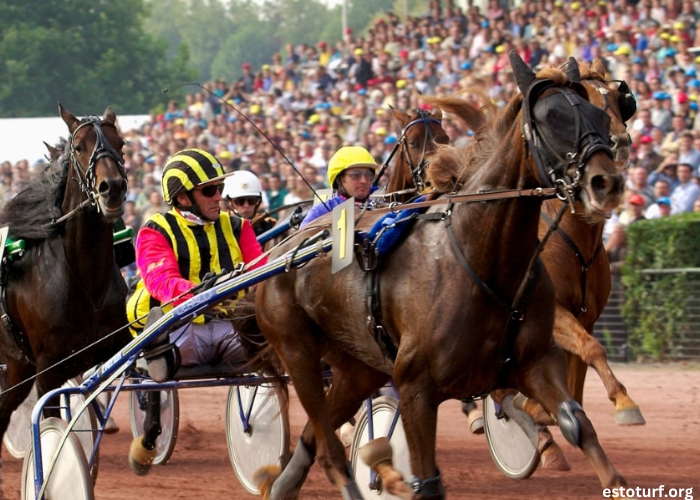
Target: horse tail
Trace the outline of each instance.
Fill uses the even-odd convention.
[[[468,91],[477,99],[470,101],[461,96],[464,92],[445,97],[427,96],[421,96],[421,100],[444,111],[449,113],[468,127],[471,131],[476,132],[487,123],[489,114],[495,116],[498,109],[496,105],[490,100],[484,90],[475,88]]]

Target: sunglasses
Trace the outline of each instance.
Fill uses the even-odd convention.
[[[243,206],[247,205],[254,206],[260,202],[260,198],[258,197],[243,197],[241,198],[237,198],[232,200],[232,201],[234,205]]]
[[[196,190],[202,193],[203,196],[207,198],[212,198],[218,193],[222,193],[224,188],[224,184],[222,183],[220,184],[208,185],[204,187],[197,189]]]
[[[346,172],[345,175],[354,181],[358,181],[362,179],[366,179],[366,180],[370,181],[374,178],[374,173],[370,171],[354,171],[350,172]]]

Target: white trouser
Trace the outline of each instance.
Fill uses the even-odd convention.
[[[247,361],[238,333],[234,330],[231,321],[213,319],[204,324],[191,323],[170,333],[170,342],[178,346],[180,353],[182,366],[227,363],[234,366],[243,364]]]

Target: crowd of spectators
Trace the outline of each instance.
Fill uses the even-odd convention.
[[[422,107],[419,94],[450,94],[480,85],[494,102],[506,103],[516,91],[507,55],[514,48],[533,69],[564,63],[570,55],[587,64],[597,57],[604,61],[610,80],[626,80],[637,100],[639,109],[628,125],[633,145],[627,177],[625,201],[605,232],[611,234],[617,224],[626,225],[642,219],[698,210],[700,155],[700,79],[700,30],[696,30],[700,2],[688,0],[525,0],[516,7],[506,8],[501,0],[490,0],[485,11],[472,5],[464,11],[449,1],[430,0],[421,16],[401,18],[390,11],[380,16],[362,34],[346,28],[341,40],[313,45],[289,43],[258,69],[245,62],[236,81],[214,80],[188,95],[184,101],[170,100],[164,113],[154,116],[138,130],[124,131],[129,190],[125,218],[136,230],[153,212],[166,210],[158,184],[165,162],[172,153],[188,146],[209,149],[230,169],[247,169],[258,175],[266,191],[265,202],[269,210],[310,196],[310,191],[287,160],[315,187],[324,187],[326,164],[331,155],[342,145],[360,145],[368,149],[380,164],[386,160],[400,132],[392,118],[390,106],[406,111]],[[12,197],[37,167],[23,161],[0,164],[0,198]],[[466,142],[472,134],[459,123],[448,118],[442,124],[453,142]]]

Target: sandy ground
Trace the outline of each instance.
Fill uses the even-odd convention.
[[[666,497],[672,488],[694,488],[689,497],[684,491],[682,498],[700,498],[700,365],[675,364],[671,365],[615,365],[614,370],[640,406],[648,424],[643,426],[622,427],[615,424],[611,405],[596,374],[590,372],[586,383],[584,407],[595,426],[602,444],[616,468],[625,476],[630,486],[652,488],[664,485]],[[155,468],[148,476],[139,477],[132,473],[126,460],[131,437],[125,395],[117,401],[116,418],[122,429],[118,434],[106,436],[100,449],[100,464],[95,496],[99,500],[121,500],[127,498],[199,499],[204,500],[253,498],[238,482],[229,461],[225,437],[225,411],[226,387],[180,390],[180,424],[177,445],[169,463]],[[568,473],[539,470],[528,480],[511,480],[502,475],[492,461],[484,437],[468,434],[459,403],[451,401],[440,406],[437,455],[449,499],[507,499],[540,498],[573,500],[603,498],[596,476],[581,452],[568,445],[556,429],[555,435],[573,467]],[[22,460],[13,459],[4,448],[0,499],[20,499]],[[341,498],[318,467],[314,465],[302,491],[301,499]],[[306,415],[292,393],[292,443],[296,442]]]

